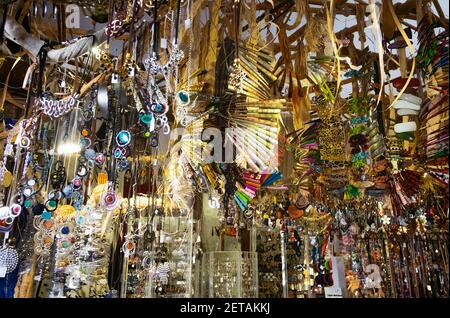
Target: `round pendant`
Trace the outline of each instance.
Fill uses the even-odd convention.
[[[56,210],[58,206],[58,201],[54,199],[49,199],[45,204],[46,209],[51,212]]]
[[[142,113],[139,118],[142,123],[148,125],[152,122],[154,118],[153,117],[151,114],[143,113]]]
[[[82,184],[82,179],[78,178],[74,178],[72,181],[72,186],[74,190],[77,190],[81,188]]]
[[[97,153],[95,159],[95,163],[100,166],[104,164],[106,160],[106,159],[103,153]]]
[[[50,191],[48,195],[49,199],[59,200],[62,199],[64,194],[61,192],[63,191],[53,190],[51,191]]]
[[[72,194],[72,200],[75,201],[79,201],[81,198],[81,192],[79,191],[74,191]],[[75,188],[74,190],[76,190]]]
[[[23,148],[27,148],[29,147],[31,142],[29,138],[27,137],[22,137],[20,140],[20,146]]]
[[[2,267],[6,267],[6,272],[7,274],[13,272],[16,268],[18,264],[18,255],[17,251],[13,248],[9,247],[4,247],[0,248],[0,266]]]
[[[177,93],[177,99],[178,103],[182,105],[186,105],[190,103],[190,97],[187,91],[182,90]]]
[[[14,217],[16,217],[20,215],[22,208],[19,204],[13,204],[11,207],[10,212],[11,210],[11,215]]]
[[[123,157],[124,152],[123,148],[117,147],[114,150],[114,157],[117,159],[121,158],[122,157]]]
[[[31,201],[30,200],[26,200],[24,203],[25,208],[30,208],[31,206]]]
[[[91,135],[91,132],[89,128],[84,128],[81,130],[81,134],[83,137],[87,137]]]
[[[164,114],[168,111],[168,107],[160,103],[152,103],[150,106],[150,110],[155,114],[159,115]]]
[[[119,202],[118,198],[116,194],[113,190],[108,190],[103,196],[102,200],[105,207],[108,209],[112,210],[116,208]]]
[[[12,176],[11,172],[7,170],[4,171],[3,180],[3,186],[4,188],[8,188],[11,185],[13,177]]]
[[[71,231],[70,227],[66,225],[65,225],[61,227],[59,231],[60,233],[60,234],[64,235],[68,235]]]
[[[86,149],[84,156],[87,160],[94,160],[96,156],[96,154],[95,150],[91,149]]]
[[[26,197],[30,197],[32,195],[33,191],[32,187],[28,186],[26,187],[24,187],[22,191],[22,194]]]
[[[61,247],[65,249],[70,247],[71,246],[71,242],[68,240],[65,240],[61,241]]]
[[[128,240],[126,241],[125,241],[122,247],[122,251],[127,255],[133,254],[135,250],[136,244],[133,240]]]
[[[153,136],[150,141],[151,148],[152,147],[157,147],[159,142],[158,143],[158,138],[155,136]]]
[[[118,146],[123,147],[124,147],[130,143],[131,139],[131,134],[130,132],[126,130],[123,130],[119,132],[116,137],[116,142]]]
[[[128,165],[128,161],[124,156],[119,162],[119,167],[122,171],[123,170],[127,169]]]
[[[42,219],[46,220],[50,220],[52,215],[51,214],[49,211],[44,211],[41,215]]]
[[[91,139],[87,137],[82,137],[84,138],[81,138],[80,142],[80,146],[82,149],[90,147],[92,143]]]
[[[77,173],[76,171],[77,176],[82,177],[86,176],[88,172],[88,171],[87,167],[83,164],[81,164],[78,166]]]

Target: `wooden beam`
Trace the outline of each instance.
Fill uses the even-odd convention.
[[[15,106],[19,108],[24,109],[24,105],[16,100],[9,92],[6,92],[6,101]],[[0,95],[2,95],[4,91],[5,88],[1,88],[3,89],[0,89]]]
[[[448,31],[449,27],[449,24],[448,19],[445,15],[440,5],[438,0],[432,0],[433,4],[435,7],[439,17],[439,19],[442,24],[447,31]]]

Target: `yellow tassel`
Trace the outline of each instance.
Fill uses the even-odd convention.
[[[108,177],[107,173],[103,172],[101,172],[98,174],[97,183],[98,185],[105,184],[107,183]]]

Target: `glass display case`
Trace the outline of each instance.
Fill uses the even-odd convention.
[[[258,254],[254,252],[228,251],[217,251],[215,252],[208,252],[203,254],[202,265],[202,280],[201,297],[214,298],[258,298]]]
[[[257,229],[256,244],[256,250],[258,254],[258,269],[259,297],[266,298],[279,298],[283,297],[282,280],[283,277],[282,272],[282,265],[281,261],[282,253],[282,247],[280,237],[280,231],[267,227]]]
[[[157,240],[160,244],[155,244],[152,254],[147,256],[152,265],[148,270],[149,272],[146,290],[146,297],[173,298],[177,298],[192,297],[193,291],[192,278],[193,274],[193,247],[195,243],[194,236],[194,228],[195,222],[190,218],[186,216],[167,216],[162,219],[162,229],[159,233]]]

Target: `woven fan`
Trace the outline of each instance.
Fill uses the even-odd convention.
[[[232,142],[236,148],[239,164],[242,168],[249,169],[255,172],[261,172],[268,169],[271,170],[277,169],[278,153],[278,144],[279,122],[281,112],[289,109],[284,99],[274,99],[257,102],[238,102],[229,110],[227,115],[220,115],[228,121],[228,127],[234,128],[233,132],[228,131],[226,135],[226,142]]]

